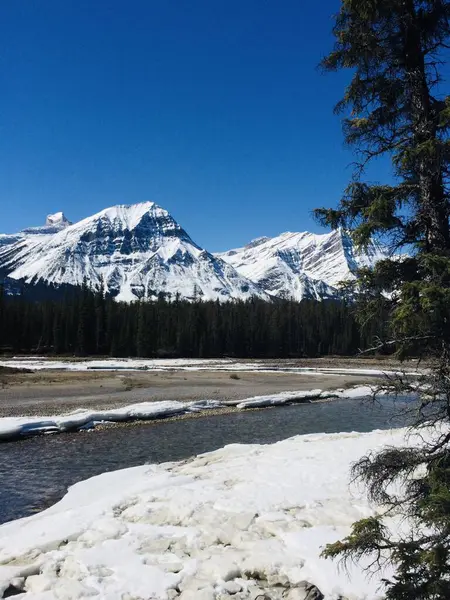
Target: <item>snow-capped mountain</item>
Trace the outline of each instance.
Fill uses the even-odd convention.
[[[232,266],[199,247],[167,211],[152,202],[131,205],[119,205],[104,210],[71,226],[62,213],[49,216],[45,227],[24,230],[16,239],[0,245],[0,266],[11,278],[23,280],[28,283],[43,281],[50,283],[81,285],[85,279],[92,285],[103,283],[108,291],[115,294],[119,300],[129,301],[138,298],[156,298],[161,291],[174,297],[178,294],[183,298],[201,297],[206,300],[228,300],[233,298],[268,297],[262,289],[236,271]]]
[[[377,260],[387,257],[384,251],[377,243],[372,243],[365,252],[357,252],[350,238],[341,230],[321,235],[309,233],[286,233],[273,238],[258,238],[246,246],[214,255],[198,246],[168,212],[151,201],[133,205],[120,205],[109,208],[72,225],[61,211],[48,216],[44,226],[27,228],[16,234],[0,235],[0,274],[32,284],[39,283],[81,285],[85,279],[94,286],[101,283],[120,300],[130,301],[139,298],[156,299],[161,291],[173,298],[178,294],[182,298],[200,297],[207,300],[247,299],[254,296],[268,300],[274,297],[291,298],[296,300],[332,298],[340,295],[339,282],[354,278],[357,267],[373,265]]]
[[[72,224],[61,211],[54,214],[47,215],[45,225],[38,227],[29,227],[16,234],[0,234],[0,251],[3,246],[14,244],[20,241],[24,242],[29,241],[32,243],[41,241],[41,236],[47,237],[56,233],[68,226]]]
[[[297,233],[288,232],[273,238],[258,238],[246,246],[216,255],[230,264],[242,275],[252,280],[271,295],[298,300],[305,298],[322,298],[339,296],[339,282],[354,278],[356,269],[365,266],[370,266],[387,255],[381,246],[372,242],[365,252],[357,252],[349,236],[340,229],[327,234]]]
[[[73,223],[67,219],[63,212],[58,212],[53,214],[47,215],[45,225],[40,227],[32,227],[22,230],[22,233],[26,235],[47,235],[56,233],[64,229]]]

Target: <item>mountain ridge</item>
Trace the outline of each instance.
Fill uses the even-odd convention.
[[[28,283],[43,281],[59,284],[81,285],[86,278],[93,285],[103,284],[107,292],[114,294],[118,300],[130,301],[140,298],[156,299],[160,293],[175,297],[189,298],[201,297],[207,300],[247,299],[253,296],[268,299],[267,294],[244,277],[238,274],[233,267],[198,246],[166,210],[151,201],[132,205],[119,205],[107,208],[74,224],[65,226],[52,235],[42,234],[23,235],[17,240],[0,247],[0,266],[7,270],[10,278],[23,280]]]
[[[306,232],[286,232],[272,238],[262,237],[252,241],[246,246],[215,254],[235,267],[238,272],[261,286],[269,293],[274,296],[300,300],[307,296],[318,299],[338,297],[340,293],[339,286],[342,281],[354,279],[356,270],[363,266],[371,266],[388,255],[378,243],[371,242],[366,251],[357,251],[349,236],[340,228],[329,233],[317,234]]]
[[[275,237],[258,237],[243,247],[213,254],[200,247],[167,211],[152,201],[112,206],[73,224],[60,212],[47,216],[45,226],[27,228],[16,234],[0,234],[0,269],[10,277],[31,284],[42,282],[58,285],[80,285],[87,279],[91,285],[102,285],[119,300],[130,301],[141,298],[156,299],[161,293],[170,298],[182,298],[226,301],[236,299],[246,300],[255,297],[267,300],[277,297],[297,300],[335,298],[340,297],[339,282],[354,278],[357,267],[371,265],[387,255],[380,245],[373,242],[365,252],[358,252],[347,234],[341,230],[320,234],[305,232],[286,232]]]

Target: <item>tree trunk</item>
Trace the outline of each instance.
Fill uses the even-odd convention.
[[[427,79],[424,52],[422,47],[420,30],[414,0],[408,0],[408,11],[409,17],[405,23],[405,64],[411,102],[410,108],[414,133],[412,148],[419,148],[419,154],[414,165],[419,191],[420,217],[425,229],[426,252],[448,253],[450,249],[449,206],[444,187],[441,156],[438,149],[440,144],[438,137],[438,114],[433,104]]]

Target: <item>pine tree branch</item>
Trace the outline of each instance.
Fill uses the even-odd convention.
[[[358,349],[358,355],[362,355],[379,350],[388,346],[405,343],[411,341],[422,341],[428,339],[433,339],[436,337],[432,335],[427,335],[425,336],[410,336],[402,338],[399,338],[387,341],[383,341],[378,337],[374,338],[380,343],[372,347],[364,350]]]

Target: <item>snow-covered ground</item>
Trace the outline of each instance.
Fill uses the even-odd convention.
[[[331,397],[343,398],[360,397],[370,395],[371,387],[356,387],[345,390],[338,390],[331,392],[324,392],[320,389],[305,391],[293,391],[261,396],[256,396],[242,400],[233,400],[223,401],[207,400],[196,402],[162,401],[158,402],[144,402],[113,409],[101,410],[86,409],[82,408],[68,413],[51,416],[36,416],[4,417],[0,418],[0,442],[12,440],[25,436],[48,433],[58,433],[78,431],[84,429],[92,429],[101,424],[137,420],[161,419],[183,414],[204,412],[213,409],[234,406],[240,409],[258,408],[303,402],[313,399],[325,399]]]
[[[32,357],[20,357],[4,360],[0,360],[0,366],[4,366],[12,368],[25,368],[33,370],[51,369],[58,370],[78,371],[97,370],[109,370],[116,371],[125,370],[129,371],[144,370],[174,370],[203,368],[207,369],[224,368],[230,367],[236,364],[234,361],[227,359],[151,359],[123,359],[81,360],[69,361],[71,360],[55,360],[44,356]]]
[[[351,566],[348,573],[333,562],[319,557],[324,544],[343,538],[355,520],[373,514],[363,490],[348,485],[350,465],[365,453],[388,445],[406,443],[404,429],[366,433],[318,434],[299,436],[270,445],[234,445],[178,463],[145,466],[108,473],[74,485],[60,502],[39,514],[0,526],[0,596],[11,584],[27,593],[16,597],[31,600],[75,600],[88,597],[115,600],[147,599],[212,600],[269,598],[273,600],[301,600],[303,581],[315,584],[328,600],[374,600],[383,596],[379,575],[367,579],[360,566]]]
[[[332,368],[298,367],[278,365],[271,365],[264,361],[242,362],[230,359],[112,359],[77,361],[59,360],[43,357],[16,357],[6,360],[0,360],[0,365],[12,368],[25,368],[33,370],[41,370],[45,369],[75,371],[87,371],[91,370],[108,371],[139,371],[143,370],[150,371],[169,371],[173,370],[186,371],[225,371],[294,373],[312,375],[322,375],[326,374],[343,375],[371,376],[394,375],[394,371],[379,369],[347,368]],[[417,375],[420,373],[408,370],[408,375]]]

